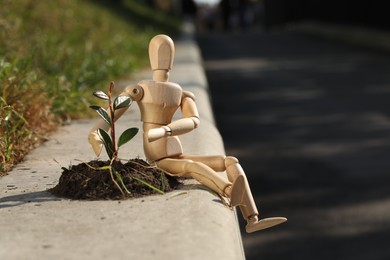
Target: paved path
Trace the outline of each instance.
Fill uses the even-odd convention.
[[[289,217],[289,222],[274,229],[248,235],[242,233],[247,259],[290,259],[390,259],[390,188],[390,55],[373,52],[360,48],[283,33],[246,33],[236,34],[208,33],[199,35],[199,43],[202,50],[217,123],[224,139],[227,152],[238,157],[247,173],[257,201],[261,201],[260,208],[262,216],[279,215]]]

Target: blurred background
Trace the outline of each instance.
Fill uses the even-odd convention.
[[[201,48],[218,126],[223,136],[227,153],[238,157],[248,177],[261,217],[284,216],[288,218],[288,222],[277,227],[252,234],[246,234],[244,221],[240,222],[247,259],[389,259],[390,253],[387,244],[390,238],[390,192],[388,188],[390,163],[388,156],[390,149],[390,91],[389,20],[380,1],[298,1],[281,0],[247,1],[222,1],[210,4],[203,1],[198,10],[198,41]]]
[[[385,1],[309,0],[97,0],[19,1],[3,0],[0,9],[0,175],[4,174],[28,152],[41,142],[60,125],[75,119],[89,117],[88,109],[90,93],[97,89],[105,89],[110,81],[130,78],[148,66],[147,45],[151,37],[158,33],[167,33],[174,38],[179,35],[182,18],[192,18],[197,30],[197,39],[202,53],[217,125],[224,139],[227,154],[238,157],[248,177],[261,217],[284,216],[290,220],[281,226],[252,234],[245,234],[243,220],[240,224],[247,259],[390,259],[390,192],[388,187],[390,163],[387,155],[390,151],[390,58],[389,21]]]

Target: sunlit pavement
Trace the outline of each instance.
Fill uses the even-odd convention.
[[[219,129],[223,136],[227,153],[238,157],[247,174],[262,217],[283,216],[289,218],[288,222],[272,229],[247,235],[242,228],[243,240],[247,259],[317,259],[390,259],[390,188],[390,55],[361,48],[294,34],[265,32],[230,33],[212,32],[200,34],[198,39],[202,52],[216,119]]]

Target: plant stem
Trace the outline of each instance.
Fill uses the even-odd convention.
[[[112,161],[115,161],[117,158],[118,154],[116,146],[115,126],[115,112],[113,108],[112,97],[112,91],[114,87],[114,83],[112,82],[111,81],[109,88],[108,94],[109,100],[109,108],[110,112],[111,122],[112,127],[111,128],[111,132],[112,146],[113,156]]]
[[[112,180],[114,184],[119,190],[124,198],[125,198],[125,194],[120,186],[115,180],[113,173],[113,169],[112,166],[109,167],[109,172]],[[111,161],[111,165],[112,164],[113,161]]]

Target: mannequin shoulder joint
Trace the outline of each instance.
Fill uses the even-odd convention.
[[[182,92],[182,96],[183,100],[185,98],[189,98],[195,101],[195,96],[192,92],[188,91],[184,91]]]
[[[138,101],[142,99],[144,92],[142,87],[138,85],[134,85],[136,86],[128,86],[125,91],[126,91],[127,95],[131,97],[134,101]]]

